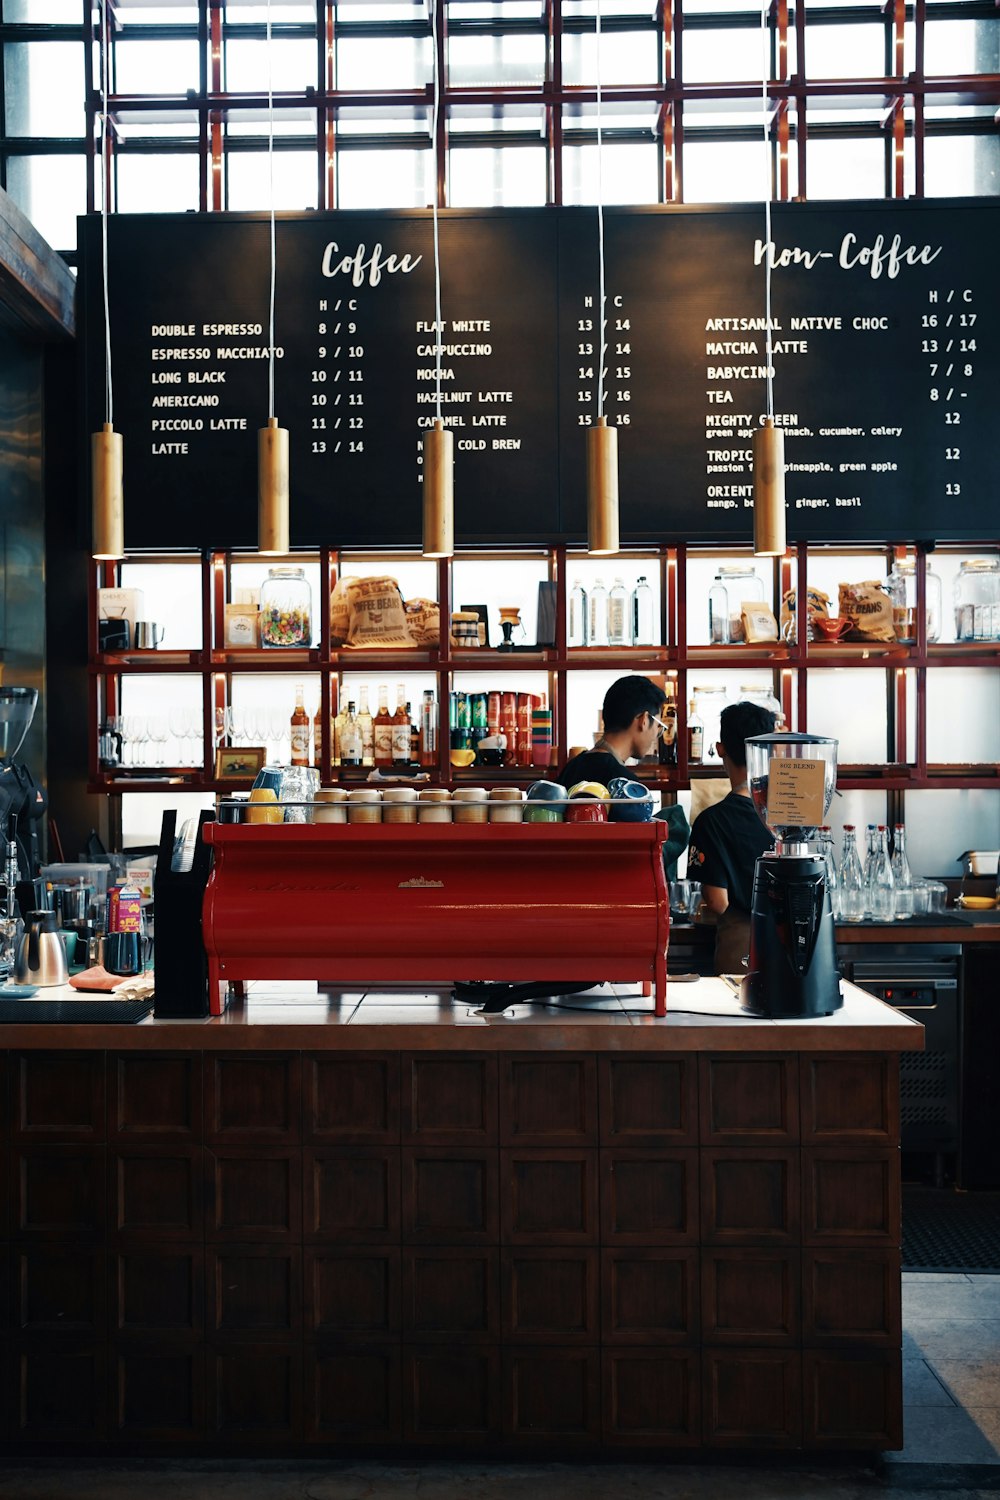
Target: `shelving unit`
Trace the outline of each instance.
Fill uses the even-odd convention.
[[[709,547],[644,547],[622,554],[659,570],[660,647],[569,648],[566,643],[567,569],[586,554],[556,546],[547,552],[548,577],[556,586],[556,641],[537,650],[455,649],[449,640],[454,565],[485,555],[473,552],[436,564],[441,624],[438,646],[430,648],[357,649],[331,646],[328,601],[336,578],[362,561],[392,572],[392,563],[415,555],[330,550],[295,556],[295,561],[319,559],[321,591],[313,606],[320,632],[318,644],[307,648],[226,649],[222,632],[232,566],[252,560],[247,554],[210,553],[201,557],[201,649],[151,649],[102,655],[97,649],[97,587],[119,585],[121,568],[105,563],[92,572],[89,641],[90,791],[112,795],[171,787],[200,792],[231,790],[240,783],[218,781],[214,774],[216,713],[229,703],[234,673],[320,676],[318,763],[323,784],[364,780],[368,769],[346,770],[332,764],[330,722],[338,710],[342,676],[417,673],[436,677],[439,714],[439,753],[433,779],[444,786],[521,781],[544,774],[540,767],[454,769],[449,762],[448,696],[456,673],[546,673],[553,714],[553,764],[566,758],[568,676],[577,672],[670,674],[676,680],[679,723],[677,767],[643,767],[644,777],[668,794],[689,786],[691,779],[723,774],[718,766],[687,763],[686,711],[693,671],[737,668],[771,673],[772,688],[791,727],[808,726],[810,670],[860,668],[884,674],[886,711],[886,762],[841,765],[838,781],[843,789],[879,789],[892,792],[930,788],[1000,788],[998,758],[979,764],[930,763],[927,754],[927,669],[1000,667],[1000,644],[926,642],[923,569],[918,567],[918,635],[914,645],[806,641],[806,589],[810,556],[848,551],[798,546],[772,565],[771,605],[778,616],[781,596],[796,588],[797,612],[794,640],[772,644],[713,646],[687,640],[688,558],[711,554]],[[199,678],[205,751],[202,765],[101,770],[97,758],[98,726],[119,711],[122,682],[131,674],[183,674]],[[518,560],[517,551],[488,555],[498,568]],[[878,550],[889,566],[906,548],[885,547]],[[146,562],[193,562],[187,555],[134,559]],[[719,561],[748,554],[728,547],[716,551]],[[961,548],[962,552],[996,551],[995,542]],[[594,691],[596,713],[602,693]]]

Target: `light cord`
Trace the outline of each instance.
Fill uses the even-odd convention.
[[[596,1],[596,93],[597,115],[597,196],[599,270],[599,357],[597,371],[597,415],[599,423],[603,415],[603,376],[606,353],[605,330],[605,258],[603,192],[603,152],[601,62],[602,19],[601,0]]]
[[[108,109],[110,34],[108,28],[107,0],[102,0],[102,124],[101,143],[102,165],[101,179],[102,189],[102,265],[105,338],[105,379],[106,421],[109,426],[113,426],[113,399],[108,279],[108,221],[109,179],[107,142],[108,138]]]
[[[431,132],[433,177],[432,188],[432,213],[435,290],[435,414],[438,421],[442,421],[441,406],[441,365],[443,333],[441,307],[440,245],[439,236],[437,161],[437,150],[440,104],[440,77],[438,43],[438,9],[437,0],[430,0],[433,59],[433,99]]]
[[[763,0],[761,14],[762,51],[763,56],[762,75],[763,130],[765,177],[764,205],[765,209],[765,245],[764,249],[765,269],[766,380],[767,417],[773,421],[774,413],[772,363],[771,276],[772,263],[771,250],[771,172],[767,84],[770,70],[767,20],[770,0]]]
[[[273,158],[274,154],[274,120],[273,97],[271,0],[267,0],[266,35],[268,97],[268,121],[269,127],[268,148],[270,218],[270,282],[269,305],[269,374],[268,411],[269,417],[275,417],[274,380],[275,351],[274,347],[276,247]]]

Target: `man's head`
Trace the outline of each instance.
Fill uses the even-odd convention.
[[[760,705],[745,700],[725,707],[720,716],[720,743],[727,757],[736,767],[745,768],[746,764],[745,741],[749,738],[774,732],[776,717],[774,713]]]
[[[648,678],[640,674],[618,678],[608,689],[603,702],[604,737],[630,737],[625,754],[638,758],[651,754],[657,743],[660,732],[659,725],[667,699],[665,692]]]

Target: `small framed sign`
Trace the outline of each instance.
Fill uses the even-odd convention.
[[[216,753],[214,778],[221,781],[252,780],[265,764],[266,752],[265,747],[233,747],[218,749]]]

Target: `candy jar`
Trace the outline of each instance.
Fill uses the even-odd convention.
[[[279,566],[270,568],[260,593],[260,628],[262,645],[266,647],[293,647],[310,646],[312,639],[311,616],[311,588],[301,567]]]
[[[916,564],[911,560],[897,561],[887,580],[887,587],[893,602],[893,621],[897,640],[903,643],[915,643],[917,619],[916,587],[917,583]],[[942,588],[939,576],[931,572],[929,559],[926,563],[926,593],[925,600],[926,636],[929,643],[936,642],[940,636],[942,605]]]

